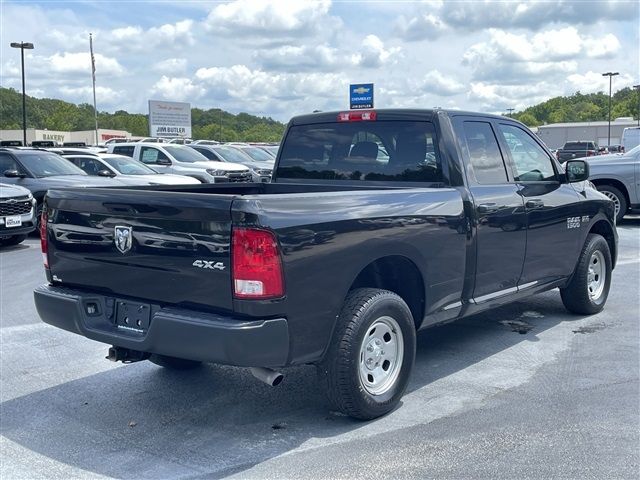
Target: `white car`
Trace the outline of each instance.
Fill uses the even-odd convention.
[[[115,154],[105,154],[91,155],[74,153],[63,156],[72,162],[88,174],[94,176],[115,177],[121,182],[131,185],[175,185],[200,184],[201,182],[195,178],[186,176],[169,174],[160,174],[143,164],[129,157]]]
[[[109,145],[109,152],[128,156],[143,163],[154,170],[161,173],[171,173],[193,177],[205,183],[252,182],[252,173],[246,166],[233,163],[211,161],[195,150],[185,145],[162,143],[152,143],[134,142],[136,143],[113,144]]]

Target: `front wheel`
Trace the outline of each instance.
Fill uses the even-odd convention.
[[[612,267],[611,256],[608,244],[602,236],[595,234],[589,234],[579,258],[573,277],[567,287],[560,290],[564,306],[571,312],[579,314],[594,314],[599,312],[603,309],[607,299],[610,287]]]
[[[335,409],[357,419],[368,420],[384,415],[395,408],[405,391],[415,359],[416,337],[413,317],[406,303],[395,293],[381,289],[364,288],[351,291],[345,301],[328,351],[319,369],[325,381],[329,401]]]

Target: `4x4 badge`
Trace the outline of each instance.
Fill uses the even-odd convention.
[[[127,253],[131,249],[132,245],[132,227],[126,226],[115,226],[114,233],[114,240],[116,248],[123,254]]]

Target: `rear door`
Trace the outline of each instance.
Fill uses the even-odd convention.
[[[455,117],[461,148],[466,159],[468,185],[474,200],[476,231],[476,273],[473,297],[476,302],[487,301],[516,291],[525,258],[526,238],[526,217],[524,209],[523,199],[519,192],[519,186],[515,184],[506,165],[492,123],[488,120],[472,117]]]
[[[223,309],[231,309],[230,246],[232,195],[183,193],[141,190],[74,189],[64,193],[53,190],[48,196],[49,228],[49,264],[53,280],[59,284],[144,300],[153,303],[205,307],[214,305]]]
[[[520,188],[519,193],[523,197],[527,218],[527,250],[520,285],[531,286],[537,283],[547,283],[569,275],[573,272],[582,236],[581,229],[588,224],[588,219],[582,217],[582,210],[580,204],[580,196],[569,183],[561,183],[553,162],[546,150],[531,134],[519,125],[505,122],[498,122],[499,140],[509,158],[513,177]]]

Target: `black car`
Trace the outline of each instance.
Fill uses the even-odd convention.
[[[123,186],[126,185],[116,179],[108,178],[89,177],[86,173],[57,154],[40,149],[24,147],[20,148],[0,148],[0,182],[23,187],[30,191],[37,203],[36,212],[36,222],[39,221],[44,196],[50,188],[98,186],[102,187],[115,186]]]

